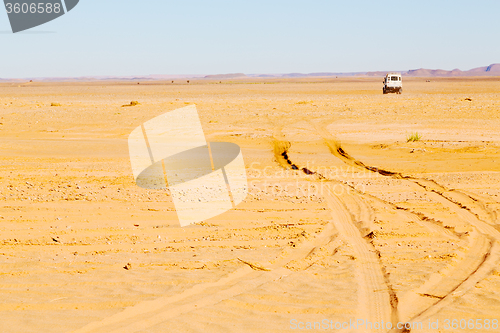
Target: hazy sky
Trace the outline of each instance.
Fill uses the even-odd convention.
[[[417,1],[348,1],[238,0],[223,1],[157,0],[80,0],[78,6],[62,17],[24,33],[12,34],[5,9],[0,10],[0,25],[1,53],[0,78],[56,76],[178,74],[209,74],[242,72],[246,73],[337,72],[414,69],[419,68],[468,69],[500,62],[500,1],[421,0]]]

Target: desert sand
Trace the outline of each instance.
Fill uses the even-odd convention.
[[[174,82],[32,82],[0,83],[0,293],[0,332],[288,332],[328,322],[328,331],[357,332],[389,332],[388,324],[411,323],[411,332],[489,332],[498,330],[500,302],[500,78],[405,78],[403,95],[382,95],[382,78],[277,79]],[[158,115],[195,103],[208,141],[233,142],[242,147],[249,183],[249,196],[232,211],[181,229],[168,190],[145,190],[134,184],[126,140],[133,129]],[[386,328],[362,326],[340,328],[349,321],[382,324]],[[407,143],[407,137],[416,131],[422,138]],[[136,100],[138,105],[122,107]],[[440,324],[429,329],[429,322]]]

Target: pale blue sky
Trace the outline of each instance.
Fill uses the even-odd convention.
[[[62,17],[25,33],[11,34],[6,12],[0,9],[0,38],[2,42],[0,78],[19,78],[51,76],[181,74],[210,74],[240,72],[248,73],[339,72],[413,69],[417,68],[468,69],[500,62],[500,1],[423,0],[415,1],[333,1],[255,0],[207,1],[181,0],[177,1],[155,0],[80,0],[79,5]]]

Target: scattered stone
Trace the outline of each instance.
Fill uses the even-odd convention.
[[[365,236],[365,237],[369,239],[374,239],[376,237],[376,233],[373,231],[372,231]]]
[[[133,266],[129,263],[127,263],[123,268],[126,270],[130,270],[132,267]]]
[[[140,105],[141,104],[137,101],[131,101],[130,104],[122,105],[122,107],[127,107]]]

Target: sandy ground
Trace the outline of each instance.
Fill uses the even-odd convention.
[[[287,332],[316,326],[316,331],[388,332],[388,324],[409,323],[412,332],[489,332],[499,330],[500,306],[500,78],[432,79],[406,79],[403,95],[383,95],[381,78],[211,82],[206,81],[137,83],[0,83],[0,332]],[[133,129],[157,115],[195,103],[208,141],[234,142],[242,147],[250,186],[248,198],[235,209],[199,224],[180,228],[168,190],[144,190],[135,185],[128,156],[127,137]],[[422,137],[419,142],[407,142],[407,136],[417,131]],[[361,323],[356,326],[340,327],[348,321]],[[135,100],[141,105],[121,107]]]

